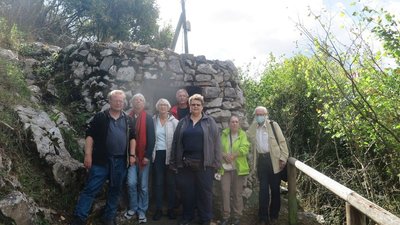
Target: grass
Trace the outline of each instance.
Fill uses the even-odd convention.
[[[0,177],[15,176],[21,185],[17,190],[22,192],[33,199],[40,207],[50,208],[60,213],[67,212],[72,212],[78,193],[80,186],[62,190],[59,186],[53,179],[53,175],[50,167],[39,156],[31,142],[28,133],[23,128],[13,107],[18,104],[35,107],[30,100],[30,91],[26,84],[24,76],[22,71],[17,64],[0,60],[0,148],[4,153],[3,158],[7,158],[11,160],[11,170],[8,172],[0,170]],[[11,185],[7,183],[0,190],[0,199],[11,193],[15,188]],[[41,225],[51,224],[39,212],[36,216],[34,224]],[[0,213],[0,224],[14,224],[10,220]],[[71,148],[75,147],[78,144],[68,143]]]
[[[30,98],[31,93],[25,82],[25,78],[22,71],[17,64],[0,60],[0,105],[7,106],[12,106],[18,104],[31,105]]]

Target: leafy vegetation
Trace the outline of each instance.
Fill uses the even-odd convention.
[[[18,104],[35,107],[30,100],[30,92],[24,79],[23,73],[20,67],[14,63],[0,60],[0,150],[4,153],[3,157],[9,158],[12,162],[10,174],[16,176],[21,186],[17,189],[34,199],[40,206],[46,206],[62,212],[66,210],[71,213],[77,194],[78,189],[74,188],[67,191],[63,190],[51,179],[52,175],[51,169],[41,163],[38,155],[30,151],[31,146],[29,145],[30,141],[25,131],[19,121],[13,107]],[[4,197],[13,191],[15,191],[15,187],[7,185],[0,189],[0,197]],[[38,214],[34,224],[50,224],[42,215]],[[0,216],[0,224],[13,224],[11,220],[1,215]],[[8,174],[0,174],[3,178]]]
[[[354,21],[353,25],[348,27],[350,40],[346,41],[339,40],[330,29],[329,19],[325,20],[323,16],[310,13],[320,24],[321,33],[312,32],[299,23],[298,29],[308,38],[313,55],[308,57],[299,55],[279,62],[271,57],[261,78],[257,83],[243,73],[244,90],[249,108],[248,112],[257,105],[263,105],[270,109],[271,118],[280,123],[290,144],[291,155],[296,157],[383,207],[396,214],[400,215],[400,188],[399,184],[400,170],[398,166],[400,162],[400,105],[398,100],[400,96],[400,76],[398,67],[392,68],[385,67],[384,56],[390,56],[399,62],[398,46],[400,33],[396,27],[398,23],[393,16],[384,11],[380,12],[365,8],[359,12],[352,14]],[[336,198],[325,189],[314,184],[309,179],[301,177],[300,181],[301,199],[314,210],[318,209],[318,213],[324,214],[328,224],[340,224],[344,222],[342,201]],[[377,37],[365,36],[368,30],[374,32],[383,43],[384,49],[374,54],[369,43]]]
[[[2,37],[2,35],[6,36],[17,27],[25,34],[29,34],[25,38],[29,40],[39,40],[60,46],[64,46],[77,41],[86,40],[100,41],[104,42],[109,41],[130,41],[142,44],[149,44],[158,48],[168,47],[173,37],[172,27],[168,25],[161,27],[157,24],[159,13],[155,0],[139,0],[135,1],[129,0],[61,0],[35,1],[17,0],[5,0],[0,3],[0,31],[9,31],[7,32],[0,32],[0,44],[3,40],[9,47],[18,43],[10,43],[11,40],[19,40],[15,38]],[[10,33],[15,36],[21,33]]]
[[[383,10],[376,10],[365,7],[351,14],[355,27],[348,27],[350,40],[344,42],[337,39],[322,15],[310,14],[319,23],[322,31],[317,35],[298,23],[298,29],[308,38],[313,55],[297,55],[287,59],[278,59],[271,55],[262,76],[256,81],[243,70],[242,74],[243,88],[247,102],[247,111],[250,116],[257,105],[264,105],[269,109],[271,118],[280,124],[289,142],[290,154],[394,213],[400,215],[400,135],[400,50],[400,34],[396,17]],[[120,0],[110,7],[110,1],[75,0],[71,1],[54,0],[40,1],[5,0],[0,2],[0,44],[25,56],[32,55],[33,47],[24,43],[30,34],[56,44],[67,43],[84,39],[104,41],[128,40],[160,47],[168,46],[172,36],[171,27],[159,30],[157,23],[158,11],[153,0],[130,1]],[[41,205],[46,205],[58,210],[71,212],[77,193],[72,191],[58,195],[63,191],[48,178],[52,172],[44,169],[36,155],[29,153],[28,141],[24,130],[18,126],[17,117],[11,107],[17,104],[32,105],[30,93],[21,70],[17,64],[0,60],[0,148],[5,150],[15,165],[12,172],[16,174],[22,185],[21,189]],[[344,222],[342,201],[306,177],[299,175],[299,188],[303,207],[324,215],[328,224],[340,224]],[[50,61],[48,66],[35,68],[34,73],[44,83],[54,78],[60,98],[56,100],[60,107],[67,105],[78,110],[82,106],[67,93],[80,94],[72,82],[55,72]],[[86,120],[90,117],[89,113],[72,113],[63,108],[68,120],[77,130],[62,130],[66,146],[75,159],[82,160],[83,156],[75,137],[82,137]],[[369,38],[381,40],[384,48],[374,53],[369,45]],[[389,56],[397,63],[394,68],[388,68],[384,62]],[[11,192],[13,188],[2,188],[0,192],[0,198]],[[45,219],[39,216],[36,224],[50,224]],[[365,36],[367,30],[377,36],[369,37]],[[4,218],[0,216],[0,223],[11,223]]]

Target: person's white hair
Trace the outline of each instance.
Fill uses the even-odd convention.
[[[157,102],[155,106],[157,110],[159,110],[159,106],[162,104],[166,104],[169,112],[170,108],[171,110],[171,106],[168,100],[164,98],[160,98]]]
[[[112,96],[118,95],[122,95],[125,100],[126,97],[125,92],[121,90],[114,90],[110,92],[109,92],[107,96],[107,98],[110,102]]]
[[[262,106],[257,106],[254,111],[253,114],[254,115],[255,115],[257,110],[261,109],[266,115],[267,117],[269,113],[266,107]]]
[[[188,93],[186,89],[180,89],[178,90],[177,90],[176,94],[176,98],[179,94],[180,93],[182,92],[185,93],[187,97],[189,97]]]
[[[134,97],[131,98],[131,102],[135,101],[133,100],[137,98],[138,98],[142,99],[144,103],[146,103],[144,95],[140,93],[138,93],[132,96]]]

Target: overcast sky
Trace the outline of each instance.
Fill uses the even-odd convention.
[[[354,7],[350,8],[349,4],[353,0],[346,0],[340,1],[332,0],[233,0],[186,0],[186,7],[187,19],[191,25],[191,30],[188,34],[189,53],[196,55],[205,55],[207,59],[232,60],[236,66],[243,66],[250,62],[255,63],[265,60],[271,52],[276,56],[290,56],[299,51],[306,51],[306,43],[294,24],[299,21],[311,28],[315,23],[308,15],[308,6],[315,12],[325,8],[329,15],[338,17],[340,10],[344,8],[350,12],[354,11]],[[161,23],[170,23],[175,29],[181,10],[181,0],[157,0],[160,9]],[[400,0],[362,0],[371,5],[382,5],[387,9],[400,9]],[[179,53],[184,53],[183,42],[181,38],[183,34],[181,32],[175,51]],[[342,22],[338,22],[337,26],[339,27]]]

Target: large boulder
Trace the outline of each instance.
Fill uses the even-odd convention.
[[[0,210],[1,214],[10,219],[18,225],[33,225],[34,223],[35,214],[37,213],[38,209],[35,203],[24,194],[18,191],[14,191],[8,195],[4,198],[0,200]]]
[[[52,120],[46,112],[29,107],[25,107],[20,105],[15,107],[15,109],[24,127],[28,132],[36,150],[40,158],[42,159],[51,167],[54,180],[63,188],[77,183],[80,176],[80,170],[83,170],[83,165],[79,162],[71,157],[70,153],[66,149],[62,135],[58,125],[64,124],[57,120],[57,124]]]

